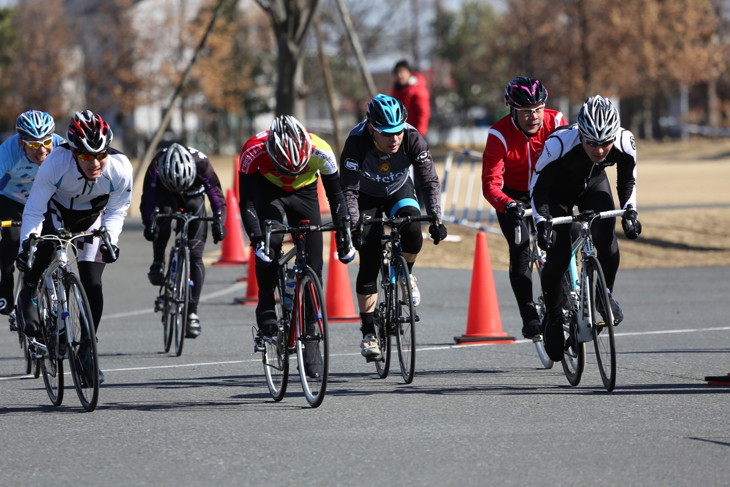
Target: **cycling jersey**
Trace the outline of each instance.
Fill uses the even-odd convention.
[[[483,162],[482,171],[482,188],[484,196],[491,205],[499,212],[504,212],[506,204],[516,198],[505,194],[505,189],[523,192],[528,192],[537,160],[542,151],[546,139],[556,128],[567,123],[561,112],[545,108],[543,124],[536,134],[529,137],[517,126],[509,114],[498,121],[489,129],[486,144],[482,158]]]
[[[400,189],[410,178],[409,173],[411,166],[421,175],[425,191],[425,203],[427,214],[440,217],[440,185],[429,147],[424,137],[412,126],[406,123],[402,142],[397,152],[391,155],[381,151],[375,146],[372,136],[367,129],[367,122],[363,121],[354,127],[347,139],[340,159],[342,176],[341,181],[349,213],[354,222],[359,219],[358,199],[360,192],[372,197],[385,199]]]
[[[101,214],[101,225],[106,226],[112,244],[117,245],[127,211],[130,205],[133,175],[132,165],[125,155],[111,149],[101,174],[95,181],[87,180],[79,168],[68,145],[63,144],[54,149],[40,167],[24,210],[21,232],[21,241],[26,240],[32,232],[40,235],[47,210],[52,210],[56,223],[66,224],[65,228],[74,231],[83,231],[94,223]],[[74,224],[78,225],[82,222],[90,222],[84,228],[73,229]]]
[[[617,191],[621,209],[630,204],[636,209],[636,143],[633,135],[629,130],[620,129],[612,148],[603,162],[599,164],[594,164],[583,149],[577,124],[568,128],[556,131],[547,140],[543,151],[536,165],[536,174],[531,185],[531,193],[536,223],[543,220],[550,215],[550,204],[552,200],[571,207],[583,196],[606,178],[605,167],[617,165]]]
[[[312,144],[312,153],[305,170],[298,174],[293,176],[282,174],[268,155],[266,148],[266,141],[268,137],[268,131],[264,131],[249,139],[243,147],[239,157],[239,169],[242,174],[252,174],[259,173],[265,177],[269,182],[286,191],[294,191],[316,181],[318,172],[324,175],[337,174],[337,163],[331,148],[323,139],[314,134],[310,133]]]
[[[221,213],[221,219],[225,221],[226,204],[219,179],[206,154],[192,147],[187,147],[195,162],[196,168],[196,177],[189,189],[181,193],[174,193],[184,201],[206,194],[209,200],[212,214]],[[169,196],[171,192],[165,188],[159,179],[158,163],[161,157],[169,148],[165,148],[157,153],[149,165],[143,181],[143,191],[140,206],[141,219],[146,227],[150,224],[152,215],[160,199]]]
[[[3,142],[0,146],[0,178],[0,195],[3,195],[10,199],[22,204],[26,203],[32,185],[40,166],[29,159],[26,154],[24,148],[19,141],[20,136],[16,134]],[[63,138],[56,134],[52,134],[53,144],[54,148],[64,142]]]

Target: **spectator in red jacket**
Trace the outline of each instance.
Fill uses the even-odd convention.
[[[393,69],[394,81],[392,96],[402,102],[408,113],[408,122],[416,128],[421,135],[426,136],[430,119],[430,93],[426,85],[426,81],[422,75],[412,70],[409,64],[405,59],[397,62]]]

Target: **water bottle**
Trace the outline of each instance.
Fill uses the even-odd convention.
[[[296,272],[294,267],[293,267],[286,270],[285,277],[285,284],[283,302],[283,306],[285,310],[290,311],[293,306],[293,300],[295,285],[296,285],[295,278],[295,274]]]

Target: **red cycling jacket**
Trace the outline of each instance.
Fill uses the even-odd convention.
[[[427,134],[430,117],[430,94],[427,87],[425,79],[420,73],[413,72],[407,85],[394,84],[392,96],[402,102],[408,113],[407,122],[415,127],[421,135],[425,136]]]
[[[544,113],[544,119],[542,127],[534,136],[529,137],[517,127],[509,114],[498,121],[489,129],[486,144],[482,158],[483,162],[482,171],[482,190],[485,198],[498,212],[504,212],[506,204],[514,199],[505,194],[504,188],[524,192],[528,192],[538,157],[542,151],[547,138],[557,127],[568,124],[561,112],[545,108]]]

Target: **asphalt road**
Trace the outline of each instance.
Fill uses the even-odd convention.
[[[246,293],[245,266],[209,266],[200,314],[204,334],[186,343],[181,357],[162,354],[161,324],[151,308],[156,290],[145,281],[152,250],[142,237],[139,224],[131,219],[121,240],[121,260],[105,271],[105,315],[99,332],[101,364],[106,375],[96,412],[83,413],[71,386],[61,407],[51,407],[41,381],[21,375],[22,361],[15,337],[5,329],[0,340],[0,476],[1,485],[299,485],[643,485],[726,485],[730,438],[727,416],[730,387],[707,386],[705,376],[730,374],[730,322],[727,311],[730,283],[729,267],[621,270],[615,294],[627,317],[617,330],[618,374],[615,392],[605,393],[591,352],[581,385],[570,387],[559,364],[551,370],[542,369],[531,342],[520,339],[514,344],[455,346],[453,338],[466,332],[471,271],[416,268],[424,303],[419,308],[417,368],[414,383],[405,386],[397,373],[381,381],[359,355],[359,334],[356,323],[331,323],[331,371],[328,395],[319,409],[309,409],[295,375],[283,402],[273,403],[266,388],[259,357],[251,352],[254,307],[233,303]],[[505,333],[519,335],[520,325],[505,272],[493,273],[500,304],[486,304],[500,316]]]

